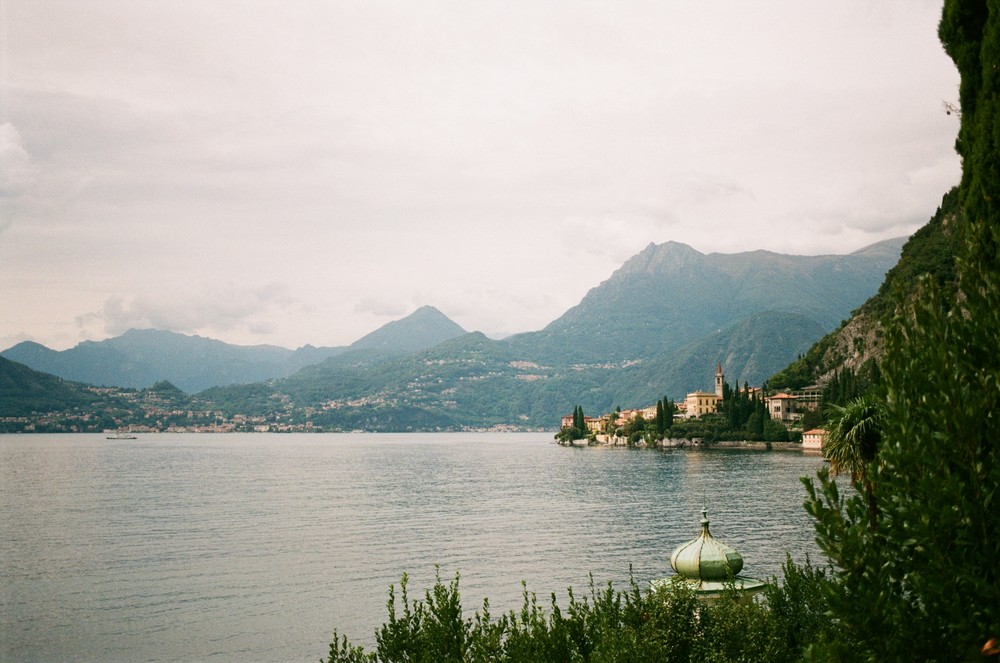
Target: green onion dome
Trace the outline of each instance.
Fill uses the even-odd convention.
[[[671,566],[677,574],[689,579],[707,581],[722,581],[739,574],[743,567],[743,558],[736,550],[713,537],[709,530],[709,521],[707,517],[707,509],[702,509],[701,531],[698,537],[676,548],[670,558]]]

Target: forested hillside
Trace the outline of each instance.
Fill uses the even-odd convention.
[[[960,248],[958,227],[959,195],[956,187],[944,195],[940,206],[928,223],[911,236],[903,247],[899,261],[887,274],[877,293],[870,298],[834,331],[827,334],[789,365],[768,379],[770,387],[796,389],[819,382],[825,384],[840,370],[860,371],[869,360],[880,364],[885,348],[885,328],[899,307],[914,298],[919,277],[927,275],[937,284],[942,305],[949,308],[955,303],[957,287],[955,260]]]

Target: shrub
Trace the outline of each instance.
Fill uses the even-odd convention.
[[[566,610],[559,606],[553,593],[548,611],[540,606],[535,595],[522,584],[524,600],[521,611],[511,611],[494,620],[489,611],[489,600],[470,618],[463,617],[458,575],[445,585],[438,574],[434,587],[426,592],[423,602],[409,600],[405,574],[400,583],[401,608],[398,612],[395,586],[389,590],[389,620],[376,631],[377,650],[368,654],[334,632],[327,663],[408,663],[460,661],[472,663],[489,662],[532,663],[576,661],[597,663],[683,661],[800,661],[809,643],[825,640],[832,629],[826,614],[824,586],[828,581],[824,572],[810,566],[808,561],[800,568],[787,559],[784,568],[785,582],[780,586],[775,578],[757,601],[740,595],[733,586],[711,606],[702,604],[688,585],[677,580],[655,590],[641,590],[632,578],[627,591],[616,590],[610,583],[598,590],[592,577],[588,595],[578,599],[570,588]]]

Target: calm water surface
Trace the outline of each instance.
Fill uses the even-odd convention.
[[[160,435],[129,441],[106,440],[104,436],[6,435],[0,444],[0,661],[314,661],[325,655],[334,627],[358,644],[372,645],[374,628],[384,622],[388,586],[409,572],[411,593],[418,595],[433,581],[436,564],[446,580],[459,571],[465,608],[475,610],[488,595],[493,613],[521,606],[521,579],[545,602],[552,591],[565,603],[565,588],[585,589],[590,571],[598,584],[626,585],[630,564],[639,583],[669,574],[669,552],[697,534],[702,502],[707,499],[713,534],[744,554],[744,574],[763,578],[780,573],[786,550],[798,561],[819,558],[798,477],[813,475],[822,460],[796,452],[668,451],[558,447],[547,434],[283,435]]]

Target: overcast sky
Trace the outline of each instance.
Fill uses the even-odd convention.
[[[495,336],[542,328],[651,242],[681,241],[707,253],[763,249],[796,254],[847,253],[879,240],[909,234],[927,221],[961,172],[953,146],[959,120],[944,111],[943,102],[957,103],[958,75],[936,39],[941,0],[763,0],[344,2],[330,1],[0,0],[0,349],[31,339],[57,349],[147,326],[245,344],[342,345],[427,303],[465,327]]]

